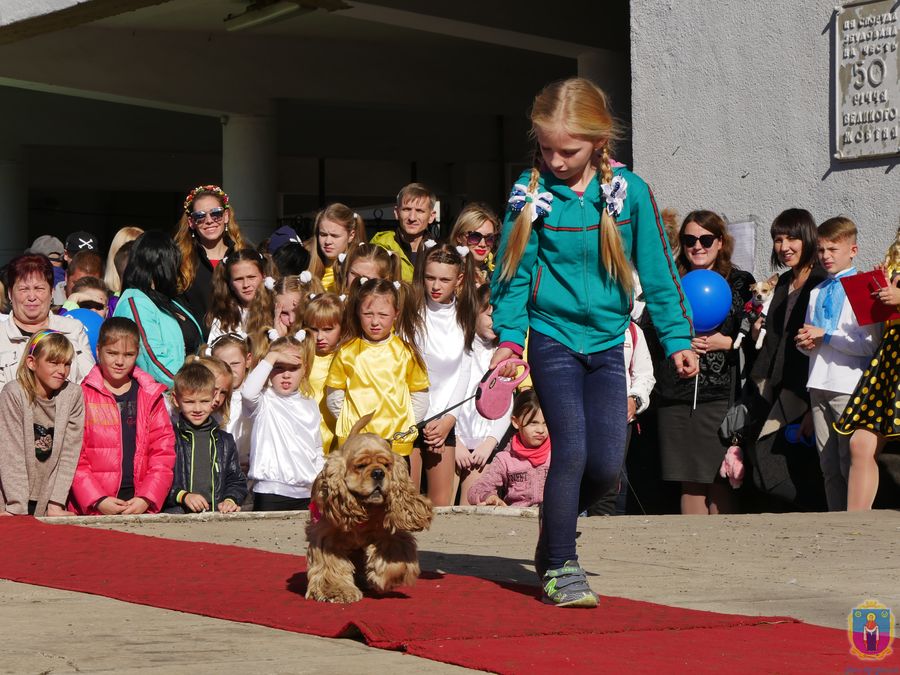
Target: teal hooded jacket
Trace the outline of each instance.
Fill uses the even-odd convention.
[[[622,343],[629,321],[633,299],[607,274],[600,257],[599,236],[602,209],[606,207],[598,176],[592,179],[581,198],[550,172],[541,174],[538,192],[550,192],[553,197],[548,214],[532,223],[532,231],[520,263],[511,280],[501,282],[500,275],[506,246],[519,213],[508,207],[504,220],[491,289],[494,331],[500,340],[522,346],[529,327],[580,353],[587,354],[605,350]],[[638,273],[648,309],[667,356],[679,350],[690,349],[693,330],[690,307],[683,291],[656,203],[648,186],[640,177],[620,165],[613,170],[626,181],[626,194],[621,211],[616,218],[625,253]],[[528,185],[531,171],[525,171],[516,183]]]

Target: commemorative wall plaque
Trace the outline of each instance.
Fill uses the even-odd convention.
[[[900,104],[900,51],[898,44],[900,0],[872,0],[859,2],[851,2],[836,8],[835,43],[835,89],[836,102],[835,157],[840,160],[856,160],[900,155],[900,120],[897,115]]]

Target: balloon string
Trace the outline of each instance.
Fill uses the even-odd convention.
[[[692,411],[697,409],[697,403],[699,384],[699,372],[695,377],[695,386],[694,391]]]

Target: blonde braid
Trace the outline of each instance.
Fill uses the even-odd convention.
[[[502,282],[511,280],[520,262],[523,255],[532,231],[532,211],[537,208],[534,203],[526,201],[514,223],[503,253],[501,272],[500,278]],[[528,193],[532,193],[538,188],[540,173],[537,168],[532,168],[527,190]]]
[[[600,252],[603,265],[609,276],[620,285],[627,294],[631,294],[633,290],[633,279],[630,264],[624,253],[622,240],[615,220],[607,209],[605,204],[601,204],[600,241]],[[602,184],[610,184],[613,178],[613,172],[610,160],[608,144],[605,144],[601,152],[599,169]]]

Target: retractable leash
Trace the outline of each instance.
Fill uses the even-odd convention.
[[[430,422],[440,418],[448,412],[457,408],[474,398],[477,411],[486,419],[495,420],[503,416],[508,409],[516,388],[528,375],[530,370],[528,365],[525,361],[515,358],[510,358],[499,363],[493,370],[489,370],[484,376],[473,394],[402,432],[398,432],[393,435],[392,440],[401,441],[422,429]],[[524,368],[516,378],[500,377],[499,372],[507,365]]]

